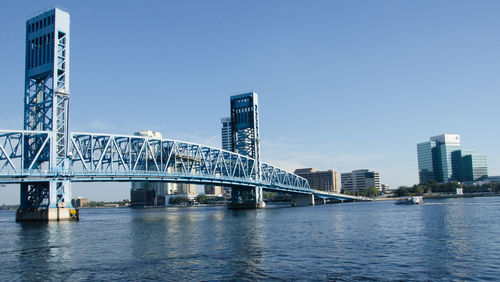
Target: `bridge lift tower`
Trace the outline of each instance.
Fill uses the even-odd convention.
[[[230,101],[231,109],[232,141],[232,151],[239,154],[251,157],[255,159],[254,167],[256,171],[255,175],[258,181],[262,180],[262,168],[260,160],[260,143],[259,124],[258,101],[258,94],[253,92],[231,96]],[[263,208],[265,205],[263,199],[263,194],[262,187],[256,187],[253,189],[238,187],[232,187],[232,200],[229,206],[231,208]]]
[[[42,139],[34,137],[27,137],[23,140],[26,144],[25,148],[23,165],[24,169],[47,170],[54,172],[58,177],[45,182],[30,182],[21,184],[21,192],[20,207],[16,215],[16,221],[45,220],[57,220],[70,218],[71,208],[71,182],[63,177],[69,168],[70,164],[68,157],[69,135],[69,69],[70,17],[68,13],[56,8],[44,12],[27,20],[26,25],[26,53],[25,76],[24,111],[24,130],[49,133],[50,137],[43,142],[50,142],[50,148],[42,152],[36,152]]]

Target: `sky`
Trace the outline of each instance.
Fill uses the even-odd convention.
[[[70,131],[130,134],[139,130],[153,130],[161,132],[165,138],[189,141],[220,147],[220,118],[229,116],[229,96],[252,90],[259,94],[261,135],[261,160],[291,171],[301,167],[314,167],[321,170],[333,169],[343,172],[364,168],[380,172],[380,181],[394,187],[418,183],[416,144],[443,133],[461,134],[462,147],[487,155],[489,175],[500,175],[500,138],[498,106],[500,101],[500,1],[425,0],[387,1],[298,1],[292,0],[212,1],[67,1],[24,0],[0,2],[0,83],[0,129],[22,129],[24,76],[25,21],[39,12],[56,5],[69,12],[71,17],[70,68]],[[73,196],[83,196],[93,200],[119,200],[129,197],[129,184],[77,184],[73,184]],[[19,185],[0,186],[0,204],[15,204],[19,202]]]

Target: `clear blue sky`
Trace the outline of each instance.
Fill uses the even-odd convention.
[[[25,20],[41,10],[57,4],[71,13],[71,89],[70,116],[71,130],[130,134],[138,130],[157,130],[166,137],[220,146],[220,118],[229,115],[229,95],[249,90],[257,91],[260,100],[262,159],[290,170],[300,167],[332,168],[342,172],[362,168],[380,171],[381,181],[394,187],[417,183],[416,144],[441,133],[461,133],[463,146],[488,155],[489,175],[500,175],[500,132],[498,128],[500,96],[500,1],[290,1],[36,1],[3,1],[0,5],[0,72],[1,92],[0,129],[22,129],[23,108]],[[94,200],[119,200],[128,196],[128,184],[74,184],[73,196],[86,196]],[[19,192],[16,185],[0,188],[0,203],[18,203]]]

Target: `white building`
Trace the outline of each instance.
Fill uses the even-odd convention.
[[[222,118],[221,120],[222,126],[221,130],[222,148],[223,150],[232,151],[232,131],[231,118],[227,117],[228,118]]]
[[[341,174],[341,180],[342,190],[347,191],[351,191],[358,192],[364,189],[367,189],[372,187],[376,187],[381,192],[381,188],[379,174],[378,172],[370,171],[367,169],[361,169],[359,170],[355,170],[351,172]]]

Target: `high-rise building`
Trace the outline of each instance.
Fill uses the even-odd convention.
[[[231,134],[232,129],[231,122],[231,118],[227,117],[221,119],[222,126],[221,131],[222,149],[228,151],[232,151],[232,132]]]
[[[320,171],[314,168],[304,168],[300,169],[295,169],[294,174],[298,175],[304,178],[308,181],[311,188],[317,190],[325,191],[330,192],[340,192],[339,177],[338,172],[334,170]]]
[[[477,154],[472,150],[457,150],[452,153],[452,180],[460,182],[471,182],[484,180],[488,178],[487,165],[487,160],[486,155]]]
[[[341,174],[341,178],[342,190],[347,191],[358,192],[364,189],[368,189],[369,188],[374,187],[381,191],[381,189],[379,173],[374,171],[370,171],[367,169],[362,169],[358,170],[355,170],[351,172]]]
[[[430,181],[435,181],[439,183],[446,183],[452,181],[457,181],[461,182],[468,181],[475,181],[483,179],[487,176],[487,171],[486,156],[477,154],[473,151],[469,150],[461,150],[460,135],[456,134],[443,134],[437,136],[431,137],[429,141],[417,144],[418,165],[419,173],[419,183],[426,183]]]

